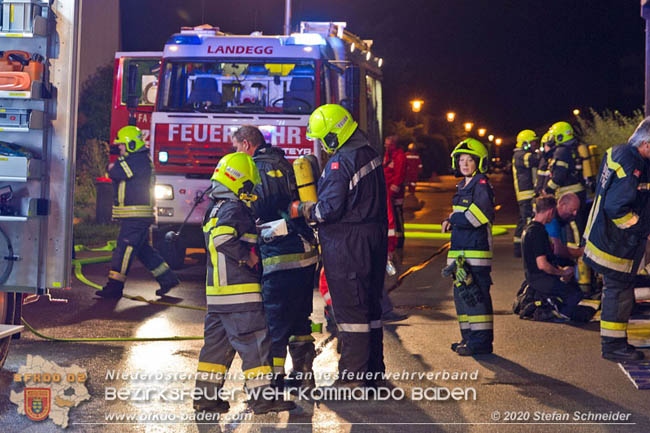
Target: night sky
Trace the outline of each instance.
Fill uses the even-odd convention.
[[[408,101],[415,96],[425,100],[425,112],[441,117],[448,110],[456,111],[460,121],[471,120],[501,135],[511,135],[524,128],[540,128],[558,120],[568,119],[573,108],[617,109],[626,114],[643,106],[644,22],[640,15],[640,2],[636,0],[401,0],[397,1],[335,0],[293,0],[292,24],[297,27],[301,20],[328,21],[347,21],[349,30],[365,39],[374,39],[373,53],[384,58],[384,104],[388,118],[398,119],[408,115]],[[229,33],[246,34],[258,29],[267,34],[282,34],[285,0],[121,0],[122,20],[122,49],[126,51],[161,50],[168,36],[184,25],[212,24]]]

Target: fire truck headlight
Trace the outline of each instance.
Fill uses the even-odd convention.
[[[158,153],[159,162],[162,163],[166,163],[168,160],[168,153],[164,151],[162,151]]]
[[[173,191],[173,187],[170,185],[160,184],[156,184],[155,187],[155,198],[158,200],[172,200],[174,197]]]

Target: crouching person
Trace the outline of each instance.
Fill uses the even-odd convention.
[[[200,352],[196,385],[202,392],[194,404],[194,409],[226,413],[229,409],[229,402],[216,398],[236,352],[241,356],[243,373],[249,395],[249,406],[255,414],[295,409],[295,404],[280,397],[265,400],[262,390],[270,385],[272,372],[268,361],[271,343],[264,313],[261,294],[260,275],[257,269],[259,259],[256,250],[257,236],[255,222],[247,203],[256,199],[252,193],[256,184],[260,183],[259,174],[251,157],[243,153],[233,153],[223,157],[218,164],[211,179],[213,186],[210,196],[213,201],[204,218],[203,229],[208,254],[206,283],[207,309],[204,330],[205,343]]]
[[[536,212],[534,219],[525,227],[522,239],[522,249],[526,279],[528,287],[523,287],[519,297],[517,310],[522,318],[531,318],[535,320],[550,321],[565,321],[570,320],[588,322],[598,309],[598,303],[583,299],[582,293],[574,279],[575,270],[574,266],[558,266],[545,225],[553,220],[556,212],[556,199],[551,196],[542,196],[535,200]]]

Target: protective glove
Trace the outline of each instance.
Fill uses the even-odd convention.
[[[311,221],[311,209],[315,206],[316,202],[307,201],[303,202],[299,201],[295,201],[290,204],[289,214],[292,219],[303,217],[308,221]]]
[[[456,266],[455,279],[457,282],[461,282],[468,286],[472,284],[473,282],[472,276],[470,271],[467,267],[464,256],[460,256],[455,259]]]

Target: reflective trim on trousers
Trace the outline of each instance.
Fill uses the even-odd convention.
[[[109,276],[107,277],[121,282],[125,282],[126,280],[126,275],[120,273],[116,271],[111,271],[113,270],[109,271]]]
[[[625,338],[626,336],[627,322],[612,322],[601,320],[600,322],[601,330],[600,334],[602,336],[616,338]]]
[[[227,368],[225,365],[213,363],[205,362],[199,362],[198,366],[197,371],[201,372],[216,373],[225,374],[227,370]]]
[[[169,268],[168,263],[164,262],[157,267],[151,271],[151,272],[154,277],[158,277],[165,273]]]
[[[133,247],[129,245],[126,248],[123,256],[120,273],[124,275],[126,275],[131,255],[133,251]]]
[[[370,328],[373,329],[381,328],[382,326],[382,321],[380,320],[374,320],[370,322]]]
[[[470,329],[473,331],[485,330],[489,330],[493,329],[493,323],[491,322],[485,322],[483,323],[470,323]]]
[[[370,333],[370,323],[359,324],[341,323],[337,323],[337,327],[340,332],[361,333]]]
[[[227,295],[207,295],[207,305],[223,305],[238,304],[256,302],[262,302],[262,298],[261,293],[245,293],[247,294]]]
[[[474,266],[491,266],[491,263],[492,259],[484,259],[466,258],[465,261],[467,263]],[[447,261],[447,265],[451,264],[455,262],[455,258],[448,258]]]

